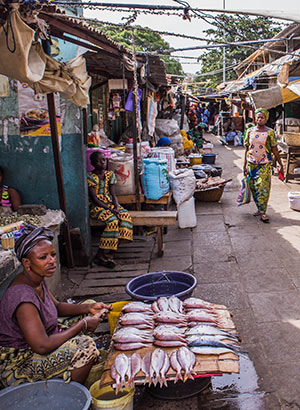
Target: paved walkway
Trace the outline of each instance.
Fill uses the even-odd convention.
[[[139,410],[154,408],[166,410],[180,408],[195,410],[200,409],[253,410],[300,409],[300,252],[300,214],[289,209],[287,194],[290,190],[299,190],[299,184],[293,182],[286,184],[273,177],[268,213],[270,217],[270,224],[264,224],[252,215],[255,211],[254,203],[238,208],[236,202],[240,186],[244,151],[242,147],[225,147],[214,141],[218,153],[217,164],[224,167],[223,176],[234,179],[226,188],[221,203],[196,203],[196,209],[198,225],[195,229],[180,230],[176,227],[171,227],[165,237],[165,253],[163,258],[156,258],[154,250],[147,245],[147,261],[143,260],[142,271],[171,270],[182,270],[194,273],[199,281],[194,295],[215,303],[223,304],[231,309],[244,347],[248,352],[258,375],[258,384],[250,368],[252,363],[245,363],[242,367],[242,375],[238,378],[228,380],[228,394],[223,394],[227,387],[222,387],[222,392],[216,396],[212,392],[179,402],[168,402],[155,400],[149,397],[137,406]],[[239,379],[242,384],[238,394],[234,394],[230,382],[236,384]],[[78,286],[88,273],[82,270],[81,276],[77,271]],[[108,280],[110,276],[107,272],[104,278]],[[216,138],[209,136],[211,140]]]

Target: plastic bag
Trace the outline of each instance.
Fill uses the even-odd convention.
[[[196,186],[196,179],[194,173],[192,169],[180,169],[173,172],[174,173],[169,173],[170,184],[175,202],[176,202],[177,206],[181,205],[184,202],[190,199],[194,194]]]
[[[239,206],[250,203],[251,199],[251,194],[249,180],[249,176],[242,178],[242,186],[238,197],[237,204]]]

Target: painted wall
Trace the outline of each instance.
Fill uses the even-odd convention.
[[[0,166],[4,168],[4,183],[18,189],[21,194],[23,203],[32,204],[44,204],[50,209],[59,209],[59,204],[52,147],[51,137],[20,137],[19,131],[18,104],[16,81],[10,79],[10,97],[0,98]],[[72,104],[63,100],[61,104],[62,126],[61,149],[61,156],[68,213],[71,227],[80,227],[88,254],[91,248],[90,242],[89,219],[85,149],[82,141],[82,127],[81,112],[79,108]]]

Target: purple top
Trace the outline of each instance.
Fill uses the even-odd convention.
[[[31,286],[24,284],[20,284],[12,286],[7,289],[0,302],[0,346],[5,347],[10,347],[22,349],[25,349],[29,347],[18,325],[15,314],[17,307],[24,302],[29,302],[36,306],[45,329],[48,336],[58,332],[58,316],[56,306],[51,298],[45,282],[42,283],[44,294],[44,301],[37,295]]]

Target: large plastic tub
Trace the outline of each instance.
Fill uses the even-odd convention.
[[[126,286],[126,291],[134,300],[153,301],[162,296],[170,296],[174,295],[183,300],[192,295],[193,291],[197,284],[197,279],[191,274],[178,271],[160,271],[141,275],[131,280]]]
[[[215,164],[216,156],[218,154],[212,153],[206,153],[202,154],[202,163],[205,164]]]
[[[25,383],[15,387],[10,387],[0,391],[0,408],[7,410],[40,410],[44,409],[55,410],[88,410],[90,406],[92,398],[87,388],[80,384],[75,382],[66,383],[62,380],[54,379],[46,381],[41,381],[33,383]]]
[[[289,192],[288,195],[289,204],[291,209],[298,211],[300,211],[300,192]]]

